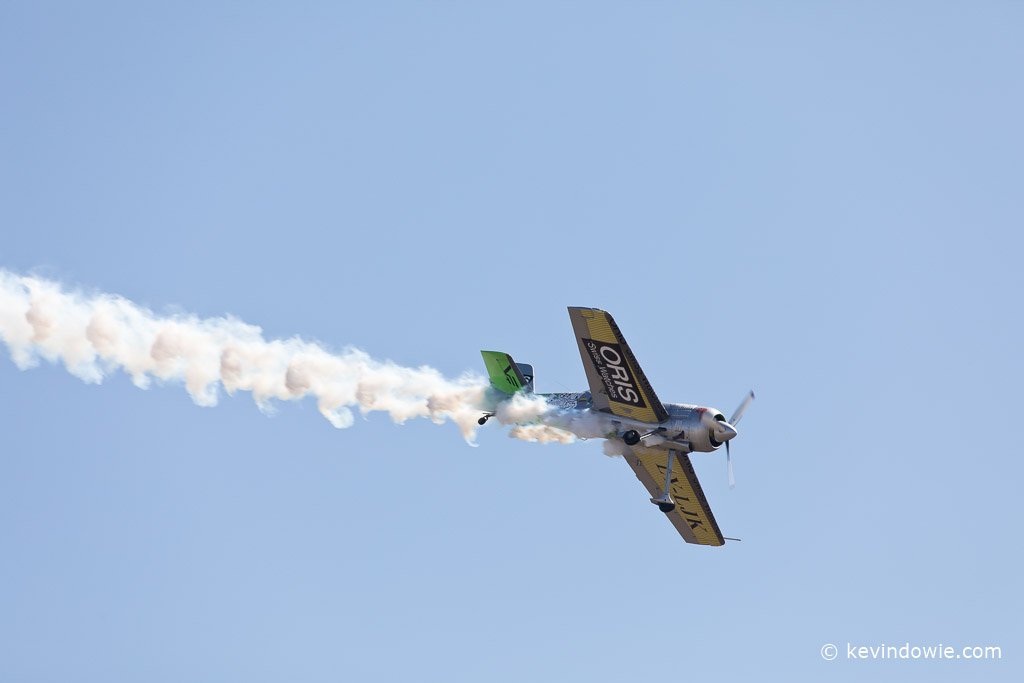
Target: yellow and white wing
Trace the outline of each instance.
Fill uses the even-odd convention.
[[[591,308],[569,307],[569,313],[590,387],[594,409],[649,423],[660,423],[668,418],[668,414],[655,393],[612,317],[606,311]]]
[[[680,451],[668,451],[640,446],[630,447],[620,444],[624,451],[624,458],[653,497],[659,497],[662,493],[669,454],[674,458],[670,493],[676,504],[675,510],[665,515],[687,543],[715,546],[724,545],[725,540],[704,495],[688,455]]]

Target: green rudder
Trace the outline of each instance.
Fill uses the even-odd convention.
[[[509,395],[514,394],[527,386],[527,381],[518,367],[509,354],[501,352],[481,350],[481,352],[489,377],[491,386],[495,389]]]

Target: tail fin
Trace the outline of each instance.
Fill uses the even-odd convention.
[[[481,351],[489,376],[490,382],[493,388],[506,394],[511,395],[519,391],[533,392],[533,369],[531,365],[515,363],[509,354],[493,351]]]
[[[524,391],[528,393],[534,393],[534,370],[532,364],[520,363],[517,362],[516,365],[525,379]]]

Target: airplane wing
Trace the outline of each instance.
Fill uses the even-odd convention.
[[[669,451],[676,459],[672,467],[671,494],[676,504],[675,510],[665,515],[687,543],[715,546],[723,546],[725,541],[702,490],[688,455],[680,451]],[[636,446],[630,447],[620,442],[627,462],[653,497],[661,496],[668,455],[665,450]]]
[[[592,395],[594,409],[650,423],[662,422],[668,418],[667,412],[657,397],[611,315],[599,309],[575,307],[568,308]]]

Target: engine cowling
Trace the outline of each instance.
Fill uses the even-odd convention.
[[[713,452],[725,443],[715,438],[715,432],[720,422],[726,420],[721,412],[713,408],[680,404],[674,404],[669,407],[670,419],[661,425],[660,435],[670,442],[687,442],[691,451],[706,452]]]

